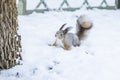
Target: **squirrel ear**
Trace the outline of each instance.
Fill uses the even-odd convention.
[[[65,34],[72,29],[72,27],[68,27],[62,32]]]
[[[67,23],[63,24],[59,30],[62,30],[63,28],[66,24]]]

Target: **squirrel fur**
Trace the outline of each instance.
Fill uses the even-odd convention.
[[[55,37],[60,40],[62,41],[62,46],[64,50],[70,50],[73,45],[75,47],[80,45],[80,41],[84,38],[86,31],[90,30],[91,29],[93,25],[91,21],[86,17],[88,16],[82,15],[76,20],[77,25],[76,23],[76,33],[71,33],[67,32],[71,29],[71,27],[67,27],[67,28],[63,30],[63,29],[66,24],[63,24],[60,29],[56,32]],[[54,46],[58,46],[57,41],[58,40],[56,40],[53,45]]]

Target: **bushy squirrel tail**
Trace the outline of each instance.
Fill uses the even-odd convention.
[[[86,17],[88,16],[82,15],[77,19],[77,27],[76,25],[77,30],[76,33],[79,39],[80,40],[84,38],[86,31],[90,30],[92,28],[93,24],[89,18]]]

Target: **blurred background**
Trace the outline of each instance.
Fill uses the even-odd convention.
[[[41,12],[39,13],[43,12],[42,13],[46,11],[63,11],[61,10],[69,11],[73,11],[81,9],[92,9],[96,8],[101,9],[119,9],[120,7],[120,0],[17,0],[18,10],[20,15],[29,14],[31,14],[33,12]]]

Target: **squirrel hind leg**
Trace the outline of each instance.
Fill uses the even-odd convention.
[[[80,43],[76,43],[78,44],[73,44],[74,47],[79,47],[80,45]]]
[[[80,41],[78,37],[76,36],[74,36],[74,38],[73,43],[72,43],[74,47],[76,47],[80,46]]]

